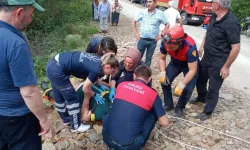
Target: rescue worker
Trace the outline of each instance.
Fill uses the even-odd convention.
[[[149,137],[151,132],[155,125],[156,121],[162,126],[167,126],[169,123],[168,119],[162,106],[162,102],[159,96],[156,91],[148,86],[146,85],[150,82],[152,73],[149,67],[145,65],[142,65],[137,67],[135,71],[134,76],[135,81],[130,81],[124,82],[118,85],[116,95],[114,101],[110,110],[109,114],[103,118],[103,129],[102,133],[104,142],[106,143],[109,148],[120,149],[129,149],[133,150],[142,148],[145,144]]]
[[[183,110],[186,104],[190,98],[193,90],[196,84],[197,79],[198,59],[198,53],[195,42],[192,38],[185,33],[183,27],[176,25],[168,30],[164,35],[160,50],[161,51],[160,56],[160,80],[164,96],[165,107],[166,111],[171,111],[174,107],[171,89],[171,85],[173,81],[181,72],[184,74],[184,78],[179,82],[174,91],[175,94],[180,96],[177,104],[174,111],[177,116],[181,118],[185,117]],[[172,57],[167,67],[166,66],[166,55],[168,54]]]
[[[109,90],[105,90],[101,89],[98,85],[92,85],[92,90],[96,93],[101,94],[101,95],[105,100],[106,101],[102,104],[97,104],[93,97],[91,99],[89,104],[89,108],[91,111],[90,117],[85,120],[82,121],[101,121],[103,116],[107,114],[111,106],[112,102],[109,98]],[[84,93],[82,89],[84,84],[84,82],[82,82],[80,83],[75,80],[75,78],[71,78],[70,80],[72,85],[74,88],[80,101],[80,107],[82,106],[85,93]],[[43,98],[48,100],[52,103],[54,103],[54,95],[51,87],[50,89],[45,81],[42,81],[41,86],[41,87],[43,91]]]
[[[99,56],[101,56],[106,53],[111,52],[116,54],[117,52],[117,46],[113,38],[109,37],[101,36],[96,36],[91,39],[89,44],[88,45],[86,52],[89,53],[93,53]]]
[[[73,132],[83,132],[90,128],[90,125],[85,125],[81,123],[80,111],[80,107],[79,99],[69,79],[71,75],[78,78],[85,79],[85,83],[82,89],[85,93],[83,106],[82,109],[82,114],[85,111],[89,112],[89,100],[93,96],[97,103],[104,103],[104,99],[100,95],[95,93],[91,90],[92,84],[96,82],[99,76],[103,74],[107,75],[111,73],[113,68],[119,64],[113,53],[106,54],[101,57],[96,56],[96,55],[78,51],[73,51],[71,52],[65,52],[58,54],[47,63],[46,72],[49,79],[50,80],[55,98],[55,103],[56,109],[65,124],[70,124]]]
[[[115,94],[115,88],[121,83],[125,81],[133,81],[133,75],[136,67],[140,66],[140,65],[144,64],[141,60],[140,62],[141,55],[140,51],[138,49],[134,48],[129,48],[124,58],[125,59],[121,61],[119,66],[118,71],[114,76],[115,77],[112,77],[110,85],[111,85],[110,94],[110,99],[114,99],[113,98]],[[123,73],[123,77],[122,75]]]

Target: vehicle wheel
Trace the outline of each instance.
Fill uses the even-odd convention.
[[[188,16],[186,12],[182,12],[181,15],[182,20],[184,25],[187,25],[188,23],[188,21],[187,16]]]

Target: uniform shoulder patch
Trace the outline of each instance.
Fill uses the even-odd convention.
[[[192,54],[195,58],[197,55],[197,54],[196,50],[194,50],[193,49]]]

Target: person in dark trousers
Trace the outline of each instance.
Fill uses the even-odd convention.
[[[159,28],[161,24],[165,25],[164,31],[166,31],[169,27],[169,25],[166,18],[161,10],[156,9],[157,3],[156,5],[156,0],[147,0],[147,9],[140,13],[132,22],[133,29],[136,35],[136,39],[138,40],[137,47],[137,48],[141,53],[141,59],[147,49],[145,64],[149,66],[151,65],[152,58],[157,44],[157,42],[160,38],[161,40],[161,36]],[[136,23],[140,21],[140,32],[137,30]]]
[[[26,40],[22,33],[32,21],[32,17],[35,10],[44,11],[42,7],[33,0],[0,0],[0,73],[0,127],[0,150],[42,150],[42,143],[41,136],[46,134],[49,130],[51,126],[51,122],[46,115],[41,94],[39,89],[37,86],[37,78],[35,73],[30,50]]]
[[[55,99],[55,103],[56,109],[64,123],[65,124],[70,124],[72,132],[83,132],[89,129],[90,127],[89,125],[85,125],[80,121],[82,116],[82,120],[86,120],[85,117],[89,117],[89,103],[91,96],[95,99],[98,104],[104,103],[105,99],[102,98],[100,94],[97,94],[91,90],[92,85],[95,83],[102,74],[107,75],[111,73],[113,68],[119,64],[118,60],[116,59],[114,54],[110,53],[106,54],[101,57],[97,56],[96,55],[78,51],[74,51],[70,52],[65,52],[58,54],[50,60],[47,64],[46,69],[46,73],[51,83],[53,92]],[[71,83],[69,79],[71,75],[78,78],[84,79],[85,83],[82,89],[85,93],[84,98],[84,102],[81,110],[80,105],[80,101],[74,88]],[[84,115],[80,116],[80,111]]]
[[[168,119],[162,106],[162,102],[159,96],[155,90],[146,85],[151,81],[151,71],[149,67],[145,65],[142,65],[137,67],[135,71],[134,76],[135,81],[130,81],[124,82],[118,85],[116,95],[110,111],[103,119],[103,128],[102,133],[104,141],[110,149],[123,150],[134,150],[142,148],[146,143],[149,138],[150,134],[154,127],[157,121],[162,126],[167,126],[169,123]]]
[[[115,88],[121,83],[127,81],[132,81],[134,80],[133,75],[136,68],[137,67],[141,65],[144,65],[144,62],[140,61],[141,55],[140,51],[135,48],[129,48],[124,58],[125,59],[121,61],[117,72],[111,79],[111,84],[110,82],[111,87],[110,92],[110,99],[114,99],[113,98],[115,94]],[[151,86],[152,82],[151,80],[148,85]],[[123,73],[123,77],[122,75]]]
[[[159,59],[160,67],[160,80],[164,97],[165,108],[167,112],[168,111],[172,110],[174,107],[172,95],[171,85],[173,81],[180,73],[184,73],[184,78],[179,82],[174,91],[175,94],[179,96],[178,104],[177,102],[174,112],[177,117],[185,118],[184,110],[187,102],[188,102],[191,96],[193,91],[196,84],[198,71],[198,53],[196,45],[194,40],[188,35],[184,33],[183,27],[176,25],[167,31],[164,35],[160,50],[160,61]],[[171,60],[166,68],[166,56],[167,54],[171,56]]]
[[[97,104],[93,97],[90,99],[89,108],[91,110],[91,114],[89,118],[86,118],[89,120],[83,120],[86,121],[100,121],[102,120],[102,116],[106,115],[110,109],[112,102],[109,98],[109,90],[107,89],[103,89],[97,85],[92,85],[92,88],[91,88],[95,93],[100,94],[101,94],[105,101],[103,104]],[[72,85],[74,88],[80,101],[80,107],[82,106],[85,94],[82,89],[84,84],[84,82],[79,83],[73,78],[70,79]],[[55,101],[54,93],[53,92],[51,87],[50,89],[45,81],[42,81],[41,86],[41,87],[43,91],[43,98],[46,99],[52,103],[56,102]]]
[[[241,29],[240,24],[237,18],[231,11],[229,8],[229,0],[212,0],[212,9],[214,13],[211,17],[207,31],[202,43],[199,53],[202,54],[204,49],[204,55],[201,61],[201,67],[197,84],[198,97],[189,103],[205,102],[206,104],[203,111],[195,117],[203,121],[210,118],[217,104],[219,95],[219,91],[221,87],[224,80],[228,77],[230,72],[230,68],[232,64],[237,57],[240,51],[240,33]],[[207,83],[209,79],[209,85],[207,90]]]
[[[116,25],[117,26],[119,22],[120,12],[122,10],[122,6],[121,5],[118,1],[119,0],[115,0],[114,4],[111,6],[112,17],[110,18],[112,18],[111,23],[112,25]]]
[[[109,37],[101,36],[95,36],[97,37],[93,37],[90,41],[87,47],[87,48],[86,52],[88,53],[92,53],[97,55],[100,56],[109,52],[115,53],[116,55],[117,51],[117,46],[113,38]]]

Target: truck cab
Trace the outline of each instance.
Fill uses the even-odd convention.
[[[174,7],[179,10],[183,21],[183,24],[194,23],[198,24],[202,24],[204,19],[208,16],[211,16],[212,12],[212,5],[211,0],[173,0],[175,4],[175,6]],[[163,7],[167,8],[169,0],[157,0],[157,6],[161,8]]]
[[[179,8],[182,19],[184,24],[193,23],[202,24],[206,16],[211,16],[212,12],[212,7],[210,2],[207,2],[207,0],[179,0]],[[181,1],[183,2],[182,4],[180,3]]]

